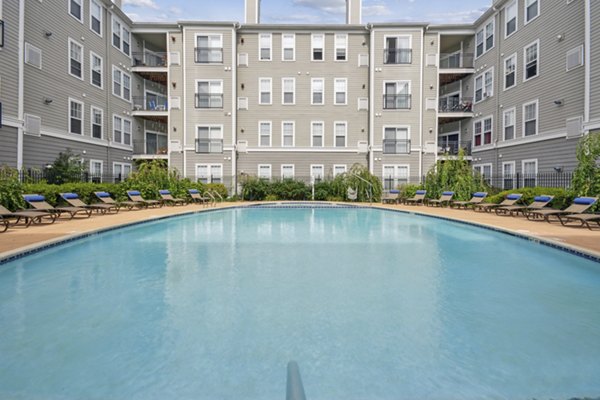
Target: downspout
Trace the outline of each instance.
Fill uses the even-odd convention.
[[[423,85],[424,71],[426,60],[425,61],[424,40],[425,30],[423,27],[422,29],[420,41],[421,55],[420,77],[419,88],[419,155],[419,182],[420,184],[423,176],[423,151],[424,153],[423,144],[423,105]]]
[[[366,28],[369,32],[370,39],[369,82],[369,108],[368,112],[369,118],[369,138],[368,142],[369,162],[369,170],[371,174],[374,174],[374,154],[373,150],[374,138],[374,76],[375,58],[374,53],[375,35],[372,24],[367,24]]]
[[[232,125],[232,139],[231,164],[232,186],[232,192],[237,194],[237,58],[237,29],[239,28],[239,24],[235,24],[232,29],[232,117],[231,121]]]
[[[182,159],[183,165],[182,170],[184,178],[187,178],[187,135],[187,81],[186,77],[187,75],[186,52],[186,28],[184,25],[182,28],[182,63],[183,85],[183,128],[183,136],[182,145],[183,155]]]
[[[19,17],[18,40],[18,101],[17,120],[18,118],[17,137],[17,169],[21,170],[23,167],[24,129],[24,39],[25,5],[25,0],[19,2]]]

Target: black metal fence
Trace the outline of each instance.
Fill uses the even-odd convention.
[[[63,183],[77,183],[82,182],[103,183],[117,183],[122,181],[127,178],[125,174],[97,174],[86,171],[74,173],[58,173],[50,169],[23,169],[18,172],[21,182],[32,183],[37,183],[44,182],[60,184]]]

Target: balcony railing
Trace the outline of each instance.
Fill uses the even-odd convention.
[[[450,97],[440,98],[439,102],[438,113],[468,113],[472,112],[473,98],[469,97],[465,97],[461,98],[456,96],[452,96]]]
[[[464,152],[464,156],[470,156],[472,153],[472,144],[470,140],[468,141],[443,141],[438,143],[438,155],[448,155],[455,156],[459,154],[461,148]]]
[[[168,111],[168,100],[166,96],[156,95],[148,95],[144,96],[133,96],[134,111]]]
[[[384,64],[412,64],[412,49],[385,48],[384,51]]]
[[[158,68],[167,66],[167,52],[157,52],[143,51],[141,52],[133,52],[132,54],[134,67],[153,67]]]
[[[394,109],[411,109],[411,95],[403,94],[405,95],[383,95],[383,108],[387,110]]]
[[[196,102],[195,107],[204,109],[219,108],[223,108],[223,94],[196,94]]]
[[[140,155],[168,155],[168,145],[165,143],[158,144],[157,142],[139,140],[139,141],[133,140],[133,154]]]
[[[223,63],[223,48],[209,47],[195,47],[195,63]]]
[[[411,139],[384,139],[383,142],[383,154],[410,154],[411,146]]]
[[[456,69],[473,68],[474,54],[470,53],[448,53],[446,54],[440,54],[440,69]]]
[[[196,153],[223,153],[223,139],[196,139]]]

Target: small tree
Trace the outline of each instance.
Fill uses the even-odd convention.
[[[45,176],[48,183],[53,184],[60,184],[81,181],[86,174],[87,170],[80,156],[73,153],[69,148],[64,152],[60,152],[58,156],[50,167],[45,172]]]
[[[571,190],[574,196],[595,196],[600,194],[600,132],[596,132],[588,135],[579,142],[577,153],[578,165],[574,173],[571,185]]]
[[[0,204],[12,211],[24,207],[24,202],[21,196],[23,192],[22,185],[19,179],[19,174],[18,170],[5,166],[0,166]]]

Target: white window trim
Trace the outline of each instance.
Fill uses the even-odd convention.
[[[92,51],[90,51],[90,56],[89,60],[90,68],[89,72],[90,76],[90,84],[94,87],[103,90],[104,88],[104,77],[105,73],[104,68],[104,61],[103,57],[100,56]],[[93,82],[93,57],[96,57],[100,59],[101,63],[100,77],[101,79],[100,86],[96,86]]]
[[[83,81],[85,80],[85,76],[84,72],[85,68],[85,58],[84,53],[85,49],[83,45],[73,39],[69,37],[68,40],[68,74],[73,77]],[[81,48],[81,77],[72,74],[71,69],[71,44],[75,44]]]
[[[381,176],[383,181],[385,180],[386,176],[385,177],[385,172],[386,168],[394,168],[394,180],[397,181],[400,177],[397,173],[399,169],[404,168],[406,168],[407,172],[407,173],[406,177],[407,181],[406,183],[410,183],[411,178],[410,173],[410,165],[408,164],[383,164],[382,167],[382,172]]]
[[[272,180],[272,165],[270,164],[258,164],[257,169],[257,177],[260,179],[268,179],[269,181]],[[268,167],[269,175],[268,177],[262,177],[260,173],[262,167]]]
[[[336,34],[338,33],[334,34],[334,44],[333,61],[336,62],[348,62],[349,56],[348,52],[349,46],[349,35],[347,34]],[[345,50],[345,59],[343,60],[337,60],[337,49],[340,48],[344,48]],[[338,46],[338,36],[345,36],[345,45],[344,47],[340,46]]]
[[[111,143],[115,143],[124,146],[128,147],[132,147],[133,137],[133,123],[131,119],[123,117],[118,114],[113,114],[111,122],[112,122],[112,128]],[[115,118],[119,118],[121,121],[121,141],[119,142],[115,141],[114,133],[115,129],[115,125],[114,122]],[[126,144],[124,139],[125,137],[125,121],[127,121],[130,123],[131,131],[129,132],[130,136],[130,143]]]
[[[541,74],[540,65],[541,67],[541,55],[540,38],[523,47],[523,83],[539,77]],[[537,71],[536,75],[530,78],[526,78],[527,64],[527,49],[534,45],[537,45]]]
[[[539,99],[535,99],[537,100],[530,101],[523,104],[522,109],[522,137],[534,137],[539,135]],[[526,122],[526,114],[525,110],[527,105],[531,105],[533,104],[537,105],[536,106],[536,131],[535,135],[525,135],[526,131],[525,132]]]
[[[517,134],[516,130],[517,126],[517,116],[516,107],[512,107],[507,109],[503,111],[502,116],[502,140],[505,141],[513,140],[517,139]],[[505,128],[507,127],[505,124],[505,116],[508,112],[512,112],[510,111],[514,112],[514,119],[513,123],[514,131],[514,135],[513,139],[506,139],[505,135],[506,131]]]
[[[258,36],[258,60],[261,62],[269,62],[273,60],[273,45],[272,34],[270,33],[260,33]],[[264,36],[268,36],[269,38],[269,49],[270,53],[268,59],[262,59],[261,54],[261,37]]]
[[[326,57],[325,46],[325,38],[326,38],[324,33],[312,33],[311,36],[311,62],[324,62]],[[314,49],[316,48],[314,45],[314,37],[316,36],[320,36],[323,38],[322,43],[323,43],[322,48],[322,59],[320,60],[315,60],[314,57]]]
[[[281,104],[284,106],[296,105],[296,79],[292,77],[283,77],[281,80]],[[292,80],[292,87],[293,101],[290,103],[285,103],[285,86],[284,81],[286,81],[287,80]]]
[[[104,110],[100,108],[95,106],[91,106],[90,109],[90,137],[93,139],[99,140],[103,140],[105,136],[104,121]],[[101,115],[101,124],[100,122],[101,130],[101,137],[96,139],[93,135],[94,117],[94,111],[99,111]]]
[[[504,38],[506,39],[512,36],[518,32],[519,28],[519,7],[518,0],[513,0],[512,2],[504,7]],[[511,34],[507,34],[507,27],[508,23],[507,18],[507,11],[509,7],[515,5],[516,12],[515,21],[515,29]]]
[[[282,33],[281,36],[281,61],[284,62],[292,62],[296,61],[296,35],[293,33]],[[292,36],[293,40],[293,44],[292,49],[293,55],[291,60],[286,60],[285,57],[284,36]]]
[[[132,164],[130,163],[113,162],[112,165],[113,169],[112,170],[113,180],[116,176],[115,175],[115,166],[120,166],[122,170],[122,177],[123,179],[130,175],[132,171]],[[129,174],[125,175],[124,170],[127,165],[129,168]]]
[[[310,125],[310,129],[311,147],[316,147],[320,148],[321,147],[325,147],[325,125],[324,121],[311,121]],[[322,145],[320,146],[314,146],[314,125],[316,124],[320,124],[322,128],[322,137],[321,135],[322,141]]]
[[[518,81],[518,64],[517,53],[513,53],[513,54],[503,59],[503,68],[504,72],[503,79],[503,91],[507,91],[516,87],[517,87]],[[513,86],[507,87],[506,86],[506,75],[507,77],[506,63],[509,59],[513,59],[514,57],[515,72],[514,70],[515,77]]]
[[[479,164],[474,164],[472,167],[474,172],[476,169],[480,169],[480,175],[481,173],[484,179],[488,178],[492,179],[491,178],[493,175],[493,164],[491,163],[483,163]],[[483,171],[485,167],[489,167],[490,168],[490,172],[489,176],[485,176],[487,175],[483,174]]]
[[[390,128],[396,129],[396,131],[404,129],[407,131],[407,139],[405,140],[411,140],[411,126],[409,125],[400,125],[394,124],[392,125],[383,125],[382,128],[382,140],[385,140],[385,130],[388,129],[392,129]],[[450,133],[450,132],[446,134],[460,133],[458,132],[454,132]]]
[[[496,23],[494,17],[488,19],[485,23],[481,25],[481,29],[477,30],[475,34],[474,52],[475,56],[475,60],[482,57],[496,46]],[[489,48],[487,48],[487,40],[486,33],[488,23],[493,23],[494,41],[493,45]],[[483,51],[481,55],[477,56],[477,33],[483,30]]]
[[[348,147],[348,122],[346,121],[334,121],[333,126],[333,147],[336,148],[344,148]],[[337,131],[336,132],[337,125],[344,125],[344,146],[340,147],[336,145]]]
[[[310,92],[311,100],[311,105],[325,105],[325,92],[326,94],[325,85],[325,78],[312,78],[311,81],[311,94]],[[314,95],[315,81],[321,81],[322,83],[322,102],[320,103],[314,103]]]
[[[272,78],[261,77],[262,78],[259,78],[258,98],[259,96],[258,103],[260,105],[272,105],[273,103],[273,91]],[[261,88],[261,81],[264,80],[268,80],[269,82],[269,86],[270,102],[266,103],[262,102],[261,93],[262,95]]]
[[[527,0],[524,0],[523,4],[524,8],[524,16],[523,18],[524,22],[524,26],[527,25],[533,21],[535,21],[541,14],[541,0],[536,0],[538,3],[538,12],[536,16],[530,20],[528,22],[527,17]]]
[[[472,148],[484,148],[493,144],[494,140],[494,119],[493,115],[487,115],[489,116],[482,117],[478,119],[473,121],[472,140]],[[485,121],[489,119],[491,120],[491,125],[492,129],[491,134],[491,142],[485,145]],[[476,145],[475,136],[475,125],[480,122],[482,126],[481,136],[482,138],[481,145]]]
[[[283,120],[281,124],[281,147],[287,147],[287,148],[291,147],[295,147],[295,121],[287,121]],[[284,137],[284,125],[286,124],[291,124],[292,126],[292,144],[291,146],[287,146],[283,143],[285,143]]]
[[[77,100],[73,98],[69,97],[68,100],[68,133],[73,135],[77,135],[81,137],[85,136],[85,130],[84,126],[85,116],[85,108],[84,102]],[[72,119],[71,114],[71,104],[72,102],[77,103],[81,106],[81,134],[75,133],[72,132],[71,119]]]
[[[291,177],[285,179],[295,179],[295,164],[282,164],[280,168],[280,173],[281,179],[284,179],[284,173],[283,172],[285,167],[291,167],[292,175]]]
[[[340,175],[347,172],[347,164],[335,164],[334,163],[332,173],[333,171],[333,175],[334,179],[337,175]],[[341,173],[336,174],[336,169],[342,167],[343,167],[344,172],[339,172]]]
[[[202,82],[203,83],[208,83],[209,89],[211,88],[211,83],[218,82],[220,85],[220,92],[209,92],[208,95],[219,95],[223,96],[222,99],[222,107],[218,108],[219,107],[199,108],[196,110],[222,110],[225,108],[224,89],[225,91],[224,85],[224,81],[221,79],[196,79],[195,82],[194,95],[199,94],[198,88],[198,84]]]
[[[82,0],[78,0],[80,4],[79,3],[81,10],[81,14],[80,18],[75,17],[72,13],[71,10],[71,0],[68,0],[68,14],[77,21],[83,24],[84,16],[84,1]]]
[[[208,183],[212,183],[212,171],[214,167],[218,167],[218,170],[219,168],[221,172],[220,179],[222,183],[224,175],[223,164],[221,163],[196,163],[195,166],[195,179],[197,183],[199,179],[198,170],[199,165],[200,166],[206,166],[208,171],[209,177],[210,178]]]
[[[89,22],[90,26],[89,27],[92,32],[100,37],[103,37],[104,27],[104,9],[103,5],[96,0],[90,0],[89,18]],[[93,30],[92,27],[92,20],[93,22],[92,13],[92,3],[94,3],[99,6],[100,6],[100,31],[99,33]]]
[[[333,83],[334,83],[333,96],[333,104],[343,106],[348,104],[348,79],[346,78],[334,78]],[[345,96],[345,102],[343,103],[338,103],[337,101],[336,82],[339,81],[344,81],[345,85],[345,92],[344,90]]]
[[[474,78],[473,83],[473,103],[476,104],[480,103],[494,96],[494,90],[495,86],[494,82],[495,78],[494,73],[494,67],[490,67]],[[488,95],[485,91],[486,85],[485,76],[489,71],[492,76],[492,93]],[[477,102],[476,93],[477,89],[476,82],[478,78],[482,78],[482,99]]]
[[[272,125],[273,127],[272,121],[268,121],[262,120],[263,121],[258,121],[258,147],[272,147],[272,135],[273,137],[272,129]],[[269,127],[269,144],[267,145],[262,145],[261,142],[261,125],[266,123]]]
[[[405,109],[387,109],[383,108],[385,105],[382,106],[384,112],[390,111],[395,112],[410,112],[412,108],[412,81],[410,80],[384,80],[383,83],[382,93],[386,96],[386,84],[393,83],[395,83],[397,86],[396,92],[397,90],[399,85],[406,83],[408,84],[408,91],[407,95],[410,96],[410,107],[409,107]],[[398,94],[393,94],[396,95]]]
[[[322,181],[325,177],[325,171],[324,164],[310,164],[310,174],[311,182],[313,182],[315,181],[315,177],[313,174],[313,168],[315,168],[316,167],[321,169],[321,179]]]
[[[399,38],[397,39],[404,38],[408,38],[409,43],[409,47],[405,48],[400,47],[397,49],[405,49],[412,50],[413,39],[411,34],[387,34],[389,35],[384,35],[383,42],[383,49],[385,50],[387,47],[387,39],[390,38]],[[393,65],[395,64],[391,64],[389,65]]]
[[[89,167],[90,175],[92,172],[92,164],[97,163],[95,164],[100,164],[100,178],[102,182],[102,179],[104,164],[103,160],[90,159],[89,162]]]
[[[526,163],[535,163],[535,170],[534,174],[535,176],[535,180],[534,187],[537,186],[538,165],[538,164],[538,159],[525,159],[521,161],[521,172],[523,176],[522,180],[524,184],[525,178],[525,169],[524,167]]]
[[[219,36],[220,46],[222,50],[221,58],[221,62],[217,62],[203,63],[201,64],[218,65],[222,65],[224,62],[224,56],[225,52],[223,48],[223,34],[216,33],[212,32],[200,32],[195,34],[194,39],[194,48],[196,48],[198,44],[198,37],[205,36],[209,37],[212,36]],[[196,61],[196,55],[194,55],[194,61]]]
[[[512,169],[513,173],[510,179],[512,179],[511,180],[513,184],[511,189],[516,189],[514,186],[515,181],[514,183],[516,172],[516,162],[514,161],[510,161],[506,162],[502,162],[502,188],[506,190],[508,189],[505,186],[505,180],[508,179],[505,174],[505,165],[512,165]]]
[[[117,49],[128,57],[131,57],[131,30],[125,25],[123,21],[114,14],[112,14],[111,21],[111,35],[110,40],[112,47]],[[119,44],[120,46],[118,47],[114,45],[113,36],[114,20],[118,21],[120,25],[119,39],[120,37]],[[123,51],[123,44],[124,42],[129,44],[130,48],[129,54]],[[129,37],[127,41],[124,40],[123,30],[127,31]]]
[[[131,103],[132,101],[132,80],[130,74],[124,72],[124,70],[113,65],[112,67],[111,80],[111,93],[116,97],[124,101]],[[120,93],[115,95],[114,88],[114,71],[116,70],[120,71],[121,75],[120,86]],[[129,77],[130,87],[129,86],[130,94],[129,99],[124,98],[124,76]]]

